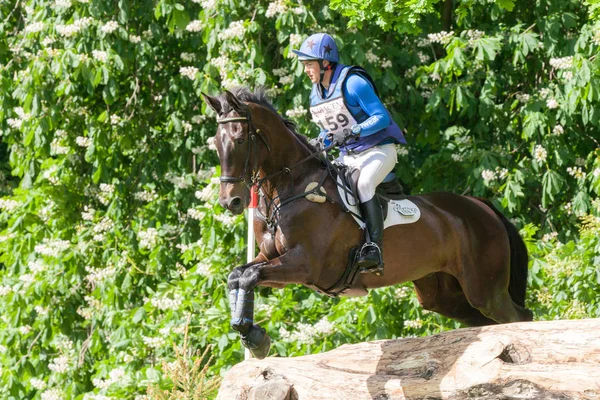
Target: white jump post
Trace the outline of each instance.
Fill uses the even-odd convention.
[[[255,209],[258,203],[258,195],[256,187],[252,187],[250,191],[251,195],[251,199],[247,211],[248,211],[247,216],[247,261],[248,263],[254,260],[255,256],[256,256],[255,251],[256,246],[253,226],[254,214]],[[245,347],[245,359],[248,359],[252,357],[250,351]]]

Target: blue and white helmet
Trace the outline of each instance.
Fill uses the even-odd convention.
[[[299,50],[292,50],[298,57],[300,61],[317,60],[327,60],[332,63],[339,63],[339,56],[337,46],[334,39],[329,35],[325,33],[318,33],[312,35],[303,42]]]

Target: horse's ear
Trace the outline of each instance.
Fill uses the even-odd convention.
[[[217,114],[217,115],[221,115],[222,111],[222,106],[220,101],[218,98],[210,96],[202,92],[201,93],[201,94],[203,98],[207,105],[213,109]]]
[[[227,90],[226,89],[225,93],[227,101],[232,107],[234,110],[240,114],[244,114],[247,113],[247,106],[238,99],[234,94]]]

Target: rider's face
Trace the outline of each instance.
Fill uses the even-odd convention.
[[[304,71],[308,76],[312,83],[319,83],[320,73],[320,67],[318,61],[313,60],[307,61],[301,61],[304,67]],[[324,66],[326,66],[330,63],[326,60],[324,60],[323,63]]]

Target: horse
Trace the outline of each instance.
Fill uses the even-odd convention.
[[[383,249],[385,269],[384,275],[361,274],[341,293],[332,291],[347,274],[348,255],[364,238],[353,217],[343,208],[336,184],[317,154],[322,153],[309,144],[306,138],[295,131],[295,125],[277,112],[262,89],[236,88],[213,97],[202,92],[203,101],[217,113],[217,130],[215,142],[221,167],[219,203],[233,214],[241,214],[249,204],[252,187],[258,185],[260,189],[258,211],[253,221],[253,227],[260,252],[253,261],[234,268],[228,277],[229,300],[231,309],[231,327],[240,333],[242,344],[250,350],[254,357],[261,359],[269,355],[270,339],[265,329],[254,323],[254,290],[257,285],[281,288],[288,284],[301,284],[328,295],[366,295],[368,290],[412,281],[421,306],[469,326],[475,326],[533,320],[533,313],[525,307],[528,266],[527,249],[515,226],[488,200],[444,192],[407,196],[421,211],[421,216],[416,223],[391,226],[384,231]],[[305,188],[312,182],[319,182],[328,202],[307,201]]]

